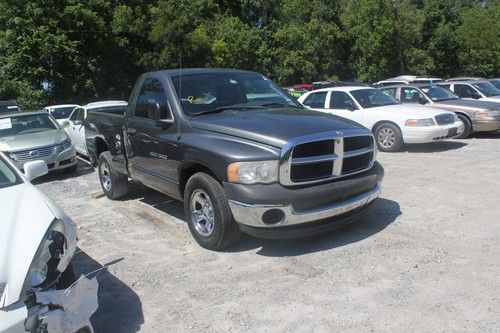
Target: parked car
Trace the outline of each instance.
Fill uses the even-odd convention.
[[[0,152],[0,201],[2,205],[0,223],[0,321],[0,332],[93,332],[90,317],[98,307],[98,283],[95,277],[91,279],[82,276],[77,280],[71,266],[71,260],[77,247],[77,234],[75,224],[52,200],[28,182],[49,172],[46,163],[38,160],[27,162],[24,166],[25,175],[21,174],[15,166],[4,154]]]
[[[49,170],[66,170],[70,172],[75,171],[77,167],[77,163],[75,149],[72,144],[71,140],[66,133],[58,124],[54,118],[45,112],[41,111],[35,112],[20,112],[0,114],[0,150],[12,159],[17,167],[22,170],[25,163],[34,160],[43,160],[47,165]]]
[[[493,78],[486,80],[489,82],[493,85],[498,89],[500,89],[500,78]]]
[[[66,120],[68,120],[72,112],[75,108],[79,106],[80,105],[74,104],[65,104],[61,105],[54,105],[46,107],[42,110],[48,113],[60,124],[61,124]]]
[[[500,102],[500,90],[498,89],[488,81],[456,81],[451,82],[444,82],[439,84],[455,93],[458,97],[465,99],[478,100],[496,102]]]
[[[433,107],[450,111],[455,112],[464,125],[464,131],[456,138],[466,138],[473,132],[486,132],[495,131],[500,129],[500,104],[498,103],[474,100],[469,100],[461,99],[449,90],[437,85],[422,84],[387,86],[380,89],[391,95],[401,102],[411,104],[424,104]]]
[[[0,114],[6,113],[15,112],[21,111],[16,101],[11,100],[8,100],[4,101],[0,101]]]
[[[312,83],[303,83],[299,84],[296,84],[292,85],[292,88],[296,88],[301,89],[299,88],[305,89],[309,91],[313,89],[313,87]]]
[[[374,133],[378,147],[381,151],[392,152],[400,150],[404,144],[425,143],[455,137],[463,132],[463,125],[454,113],[446,111],[439,111],[429,107],[408,105],[404,105],[391,96],[375,88],[354,86],[356,87],[343,87],[329,88],[308,92],[299,98],[299,102],[313,110],[336,115],[352,120],[364,126]]]
[[[441,82],[442,80],[441,78],[431,77],[425,77],[410,75],[403,75],[383,80],[374,83],[374,86],[378,87],[397,84],[423,83],[432,83]]]
[[[445,82],[449,82],[464,81],[483,81],[486,79],[479,77],[451,77],[453,78],[446,79]]]
[[[123,101],[105,101],[101,102],[96,102],[75,108],[67,120],[61,124],[71,139],[75,147],[77,153],[86,157],[88,157],[87,147],[85,140],[85,128],[83,123],[89,112],[98,112],[115,113],[123,115],[125,112],[127,106],[127,102]]]
[[[204,248],[218,250],[236,243],[241,231],[258,237],[279,238],[301,237],[325,232],[360,218],[379,195],[383,169],[375,160],[376,150],[371,132],[356,123],[326,114],[307,110],[291,98],[269,79],[257,73],[230,69],[177,69],[142,74],[131,95],[125,116],[91,112],[86,119],[87,141],[90,155],[99,160],[98,171],[103,192],[112,200],[126,195],[128,178],[183,201],[186,218],[193,237]],[[215,100],[203,98],[215,95]]]

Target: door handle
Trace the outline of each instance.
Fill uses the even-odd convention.
[[[127,130],[127,134],[130,135],[135,135],[137,131],[135,130],[137,129],[132,128],[128,128]]]

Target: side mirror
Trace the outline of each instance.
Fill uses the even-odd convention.
[[[29,181],[47,174],[48,173],[48,169],[47,165],[44,161],[40,160],[36,160],[34,161],[30,161],[25,163],[23,167],[25,176]]]
[[[428,101],[427,100],[425,97],[420,97],[419,99],[419,103],[423,105],[426,104],[427,104]]]
[[[65,120],[61,122],[60,126],[63,128],[69,126],[69,121],[67,120]]]
[[[161,127],[165,127],[166,125],[173,124],[174,120],[173,121],[173,116],[168,104],[163,105],[159,105],[161,104],[157,102],[151,102],[153,103],[148,103],[148,112],[149,116],[155,119],[156,126]]]
[[[476,92],[472,94],[472,98],[475,99],[480,99],[481,97],[479,93]]]
[[[349,104],[348,106],[347,104],[347,109],[352,112],[358,110],[358,108],[353,104]]]
[[[72,123],[76,126],[78,126],[82,125],[82,121],[80,120],[76,120]]]

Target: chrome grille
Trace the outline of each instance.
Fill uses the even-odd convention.
[[[437,123],[437,124],[441,125],[450,124],[454,123],[454,115],[452,114],[440,114],[436,116],[435,115],[435,119]]]
[[[48,146],[46,147],[36,148],[34,149],[22,151],[14,152],[10,153],[10,156],[14,159],[18,161],[31,160],[33,160],[45,157],[52,156],[55,152],[57,146]]]
[[[297,185],[339,178],[367,170],[372,167],[374,156],[374,141],[372,136],[363,131],[362,135],[323,138],[319,140],[300,142],[284,148],[280,165],[280,182],[284,185]]]

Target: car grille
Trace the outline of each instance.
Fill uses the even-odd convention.
[[[440,114],[436,116],[435,115],[435,119],[437,123],[437,124],[441,125],[450,124],[454,123],[454,115],[452,114]]]
[[[20,161],[29,160],[33,160],[45,157],[51,156],[55,153],[56,147],[57,146],[47,146],[49,147],[45,147],[37,148],[29,150],[21,151],[10,153],[10,156],[15,160]]]
[[[331,138],[297,144],[291,148],[290,157],[280,165],[280,182],[285,185],[296,185],[332,179],[346,176],[369,169],[373,165],[374,153],[374,141],[372,135],[362,135],[347,137]]]

